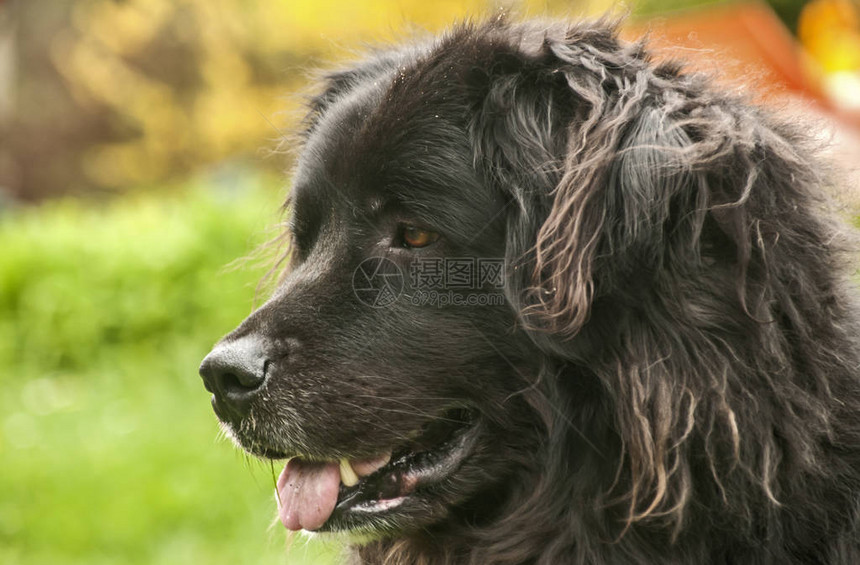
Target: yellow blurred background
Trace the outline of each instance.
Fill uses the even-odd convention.
[[[60,0],[41,2],[20,0],[0,3],[0,186],[15,198],[34,200],[50,195],[147,185],[227,161],[278,167],[261,158],[261,152],[274,148],[283,128],[289,126],[300,101],[294,94],[305,83],[308,69],[346,56],[365,42],[386,41],[411,28],[436,30],[455,19],[487,13],[489,4],[482,0],[384,0],[345,2],[334,0]],[[535,7],[546,8],[546,2],[531,2]]]
[[[680,0],[648,0],[626,6],[607,0],[576,2],[560,0],[530,0],[499,2],[484,0],[368,0],[347,2],[329,0],[54,0],[49,2],[0,0],[0,190],[11,199],[31,201],[54,195],[112,191],[157,183],[226,164],[251,167],[283,168],[288,159],[267,154],[278,146],[278,140],[295,122],[309,70],[352,56],[368,43],[382,42],[423,30],[436,31],[457,19],[486,15],[505,7],[524,15],[539,14],[574,15],[629,10],[638,23],[681,16],[693,5],[706,13],[715,4]],[[807,78],[837,104],[858,111],[860,96],[860,27],[857,0],[774,0],[770,8],[781,16],[787,34],[796,32],[806,53],[780,53],[781,58],[803,59]],[[718,43],[693,43],[693,47],[723,49]],[[694,22],[685,22],[690,36],[696,32]],[[786,51],[782,43],[773,49]]]

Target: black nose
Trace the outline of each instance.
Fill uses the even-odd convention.
[[[249,413],[251,403],[261,388],[266,378],[267,361],[262,341],[252,334],[219,343],[204,359],[198,371],[203,379],[205,388],[214,394],[217,412],[220,405],[227,409],[232,416],[243,417]]]

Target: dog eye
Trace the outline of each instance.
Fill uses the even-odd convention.
[[[412,248],[420,248],[428,246],[437,241],[439,237],[438,233],[411,225],[403,225],[401,228],[400,239],[405,247]]]

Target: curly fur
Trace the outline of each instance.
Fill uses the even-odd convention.
[[[478,238],[471,251],[505,255],[508,265],[506,314],[471,318],[477,333],[438,319],[435,351],[455,351],[438,362],[454,368],[468,359],[455,340],[469,340],[494,366],[493,376],[474,374],[477,385],[463,393],[492,399],[482,410],[500,444],[515,446],[457,487],[465,493],[442,519],[418,528],[392,531],[355,549],[357,562],[397,564],[743,564],[857,564],[860,559],[860,326],[836,222],[824,212],[820,192],[829,182],[803,129],[714,86],[706,76],[684,72],[677,62],[653,63],[643,43],[621,42],[614,22],[511,23],[501,19],[480,25],[461,25],[436,42],[378,53],[356,67],[330,75],[306,122],[304,165],[314,160],[359,176],[357,155],[366,155],[363,168],[393,162],[412,164],[404,176],[412,185],[444,186],[464,210],[488,208],[496,214],[488,221],[477,212],[448,229]],[[333,162],[321,158],[316,136],[331,136],[326,121],[356,99],[367,100],[355,116],[338,118],[349,142]],[[398,357],[399,370],[421,371]]]

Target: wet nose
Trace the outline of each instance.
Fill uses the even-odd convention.
[[[262,341],[254,335],[247,335],[237,339],[224,341],[218,344],[203,360],[199,369],[205,388],[214,395],[216,404],[221,404],[234,415],[242,417],[249,413],[251,403],[261,388],[266,378],[267,360]]]

